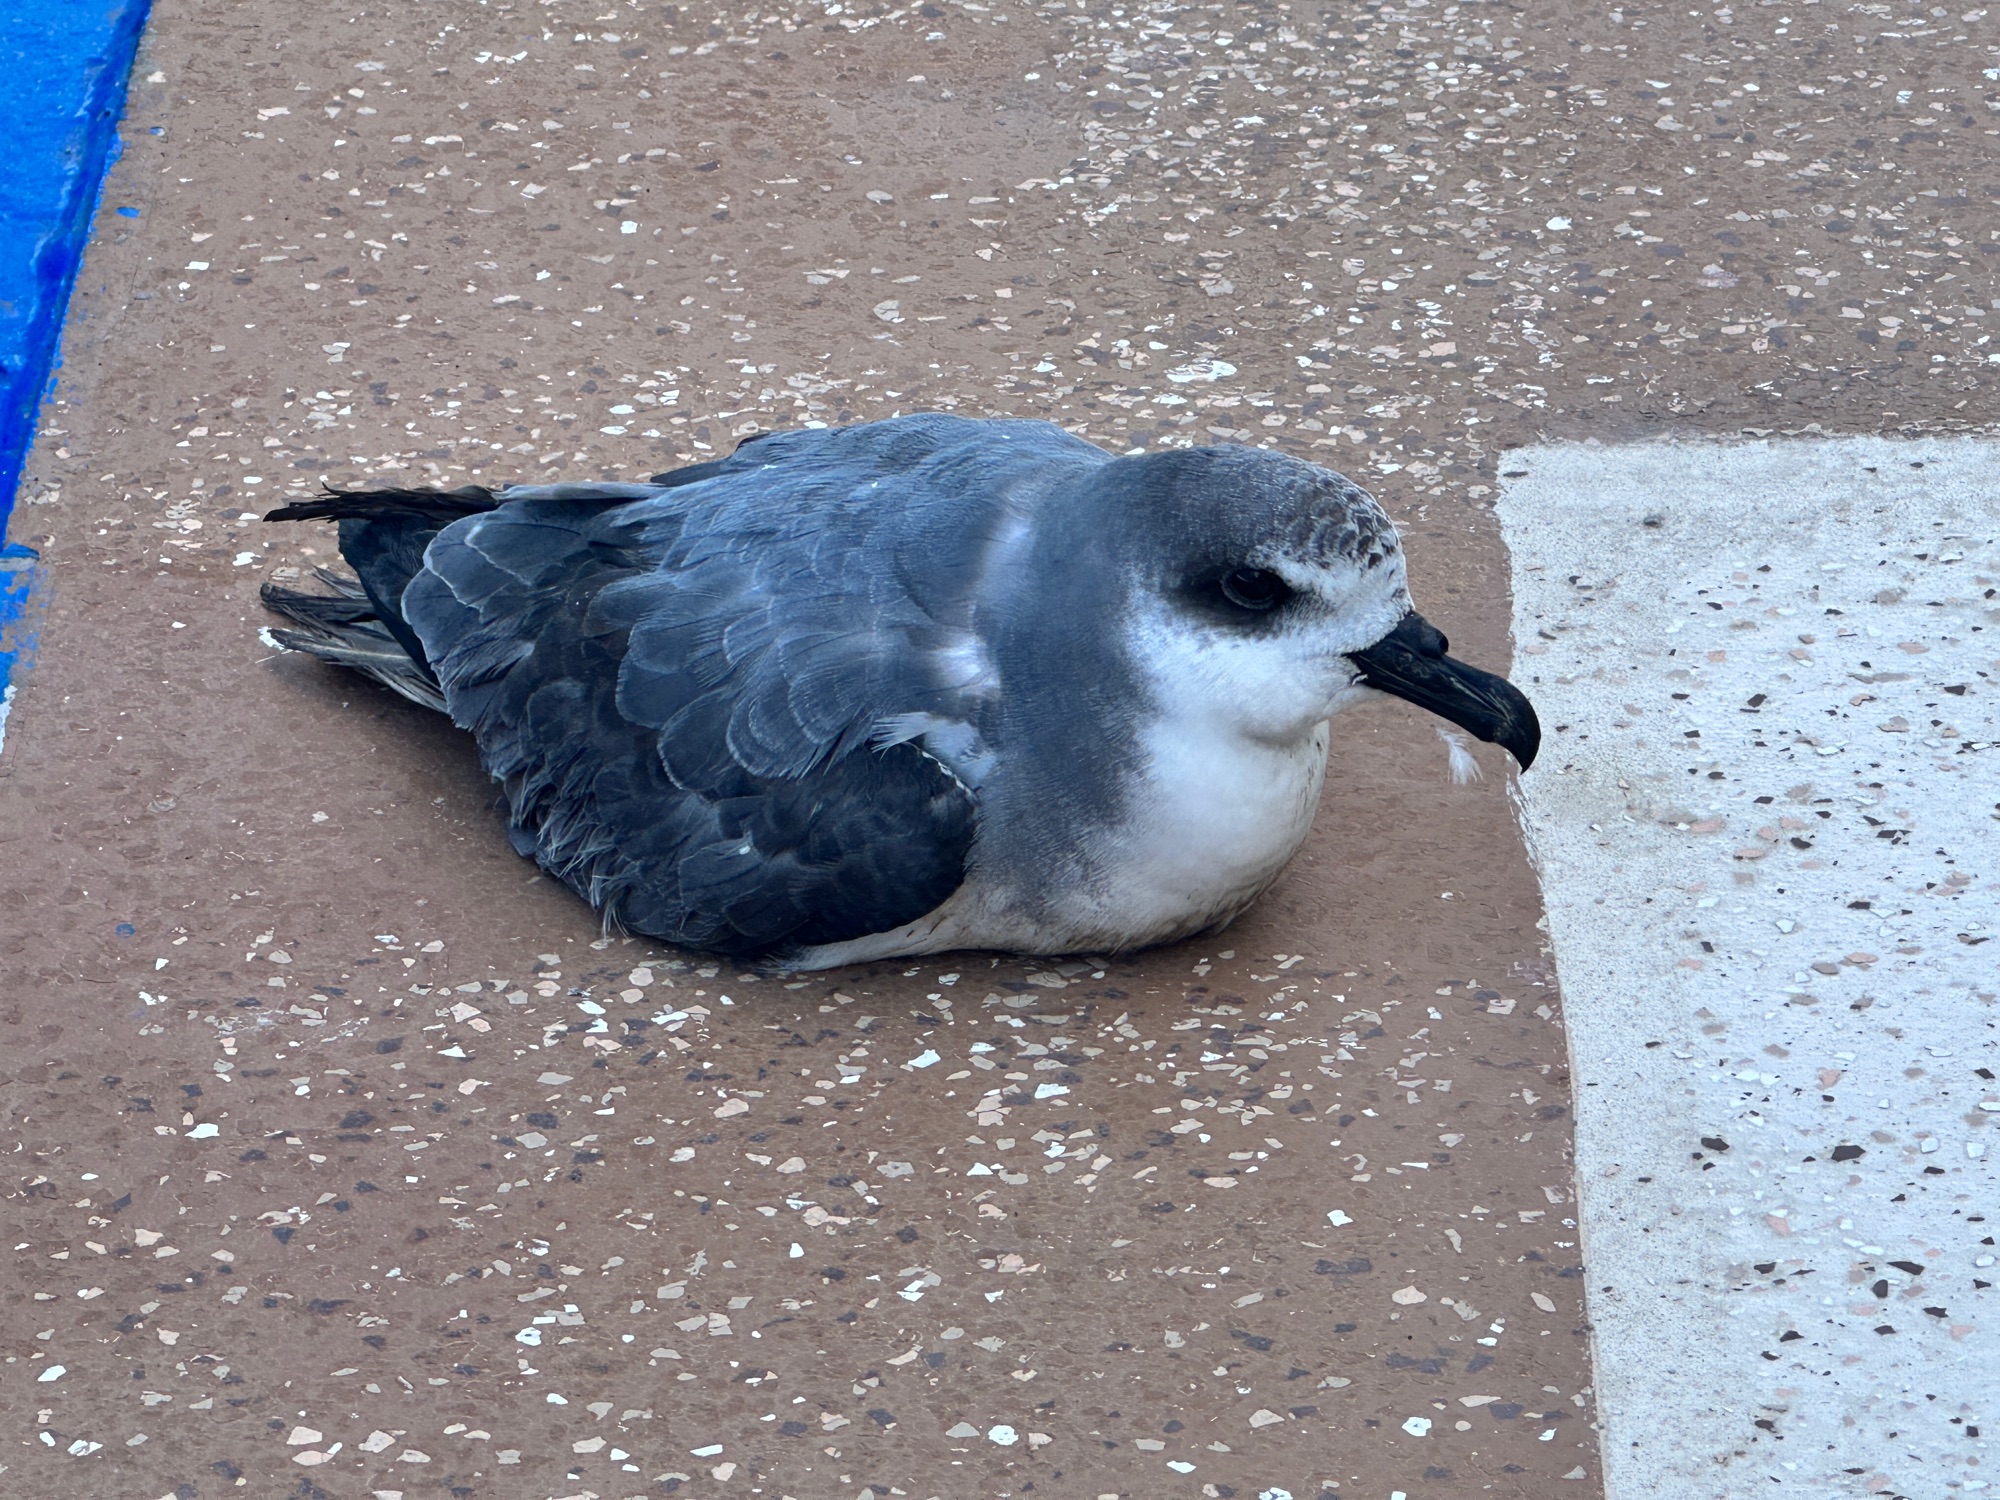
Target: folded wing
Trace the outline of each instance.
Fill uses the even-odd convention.
[[[1101,452],[1056,433],[994,449],[993,424],[917,417],[871,428],[779,434],[748,443],[730,458],[645,485],[566,485],[506,490],[497,509],[446,526],[401,601],[456,721],[475,733],[488,768],[505,786],[513,842],[623,926],[680,944],[745,956],[846,940],[900,926],[939,906],[963,881],[977,817],[976,782],[995,751],[982,737],[983,705],[996,689],[977,649],[978,578],[1024,503]]]

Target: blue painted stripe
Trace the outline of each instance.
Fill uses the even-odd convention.
[[[36,643],[35,625],[39,612],[40,584],[45,570],[33,550],[24,546],[0,545],[0,749],[4,749],[7,722],[19,677],[31,663]]]
[[[0,10],[0,117],[9,122],[6,149],[0,153],[0,538],[4,535],[42,399],[51,387],[64,318],[107,168],[117,152],[116,126],[123,109],[126,83],[151,0],[9,0]],[[0,743],[13,690],[11,682],[32,653],[40,568],[30,548],[0,546]]]

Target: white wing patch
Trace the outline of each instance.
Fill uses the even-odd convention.
[[[931,658],[941,683],[969,696],[988,698],[996,697],[1000,687],[999,676],[982,642],[974,635],[968,632],[959,634],[951,643],[934,651]]]
[[[951,774],[967,791],[976,791],[992,771],[998,759],[971,725],[929,713],[915,712],[889,716],[876,723],[869,743],[878,750],[917,740],[923,753]]]

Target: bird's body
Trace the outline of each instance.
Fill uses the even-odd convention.
[[[302,625],[282,641],[369,672],[470,729],[507,798],[513,842],[621,925],[680,945],[810,967],[970,946],[1028,952],[1113,951],[1169,940],[1228,922],[1276,878],[1309,829],[1325,770],[1331,714],[1399,670],[1363,656],[1414,631],[1395,532],[1366,494],[1331,472],[1258,449],[1216,448],[1119,459],[1047,423],[916,416],[850,428],[778,433],[651,483],[524,486],[493,493],[358,492],[287,508],[274,519],[336,518],[362,588],[328,598],[267,589],[267,599]]]

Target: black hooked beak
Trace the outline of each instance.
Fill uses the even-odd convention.
[[[1533,764],[1542,734],[1537,717],[1526,695],[1506,680],[1448,657],[1449,642],[1443,633],[1417,613],[1411,611],[1384,638],[1368,648],[1348,654],[1366,685],[1412,702],[1465,729],[1483,741],[1500,744],[1512,753],[1524,771]]]

